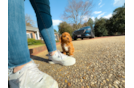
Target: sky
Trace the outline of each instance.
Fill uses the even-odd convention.
[[[94,5],[92,9],[92,15],[90,16],[84,16],[83,21],[86,21],[84,22],[88,21],[89,18],[92,18],[94,20],[96,17],[99,18],[103,17],[109,19],[112,15],[113,11],[117,8],[123,6],[125,2],[125,0],[93,0],[93,5]],[[50,7],[52,18],[54,30],[55,28],[58,32],[58,26],[62,21],[61,17],[64,11],[66,6],[67,6],[67,0],[50,0]],[[30,0],[25,0],[24,4],[25,6],[25,14],[27,14],[31,16],[32,20],[34,20],[35,24],[35,27],[37,27],[37,22],[35,13],[29,1]]]

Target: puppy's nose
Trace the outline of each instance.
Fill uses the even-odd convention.
[[[70,39],[68,38],[67,38],[68,40]]]

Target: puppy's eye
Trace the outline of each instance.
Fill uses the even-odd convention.
[[[66,36],[67,35],[63,36],[66,37]]]

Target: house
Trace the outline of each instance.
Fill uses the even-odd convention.
[[[26,26],[26,32],[27,38],[32,38],[38,40],[43,40],[41,36],[38,28],[29,26]],[[58,41],[59,39],[59,34],[55,32],[54,34],[55,36],[55,40]]]
[[[58,32],[54,32],[56,42],[57,41],[59,41],[59,33]]]
[[[27,38],[32,38],[37,40],[41,40],[41,39],[38,28],[33,27],[29,26],[26,26],[26,32]]]

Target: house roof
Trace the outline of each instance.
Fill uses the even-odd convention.
[[[39,29],[35,27],[27,26],[26,25],[26,30],[31,31],[39,31]]]

